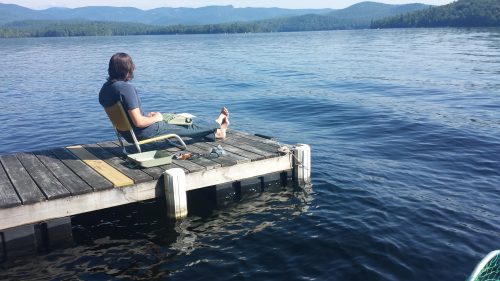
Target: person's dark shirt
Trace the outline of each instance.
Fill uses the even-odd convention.
[[[104,107],[108,107],[114,105],[116,102],[121,101],[124,108],[127,116],[132,127],[138,138],[139,137],[145,134],[149,127],[144,128],[140,128],[136,127],[129,116],[128,111],[137,108],[139,108],[141,115],[144,115],[144,113],[141,106],[141,102],[137,93],[136,88],[132,85],[124,81],[118,81],[114,82],[108,81],[104,83],[99,93],[99,103]],[[119,132],[129,142],[133,142],[129,132]]]

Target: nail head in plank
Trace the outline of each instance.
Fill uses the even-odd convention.
[[[4,167],[7,174],[11,180],[12,184],[18,193],[23,204],[29,204],[38,202],[42,201],[46,199],[41,191],[29,175],[28,173],[21,163],[16,157],[15,155],[4,155],[0,156],[0,160]]]

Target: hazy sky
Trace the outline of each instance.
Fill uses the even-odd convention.
[[[34,9],[44,9],[50,7],[67,7],[72,8],[86,6],[109,6],[132,7],[143,9],[150,9],[160,7],[200,7],[212,5],[232,5],[236,7],[267,7],[298,8],[345,8],[355,3],[362,2],[361,0],[306,0],[273,0],[269,1],[259,0],[189,0],[185,1],[177,0],[68,0],[0,0],[0,3],[11,4],[15,4]],[[435,5],[441,5],[453,2],[452,0],[372,0],[372,1],[390,4],[396,4],[419,3]]]

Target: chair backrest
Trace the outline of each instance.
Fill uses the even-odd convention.
[[[120,101],[118,101],[113,105],[109,107],[105,107],[104,109],[112,123],[115,128],[120,131],[128,131],[132,130],[132,127],[130,123],[123,107]]]

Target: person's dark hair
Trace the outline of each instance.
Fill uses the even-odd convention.
[[[131,57],[125,53],[115,53],[111,58],[109,62],[108,72],[109,76],[107,80],[112,82],[121,81],[129,81],[133,78],[133,74],[135,67]]]

